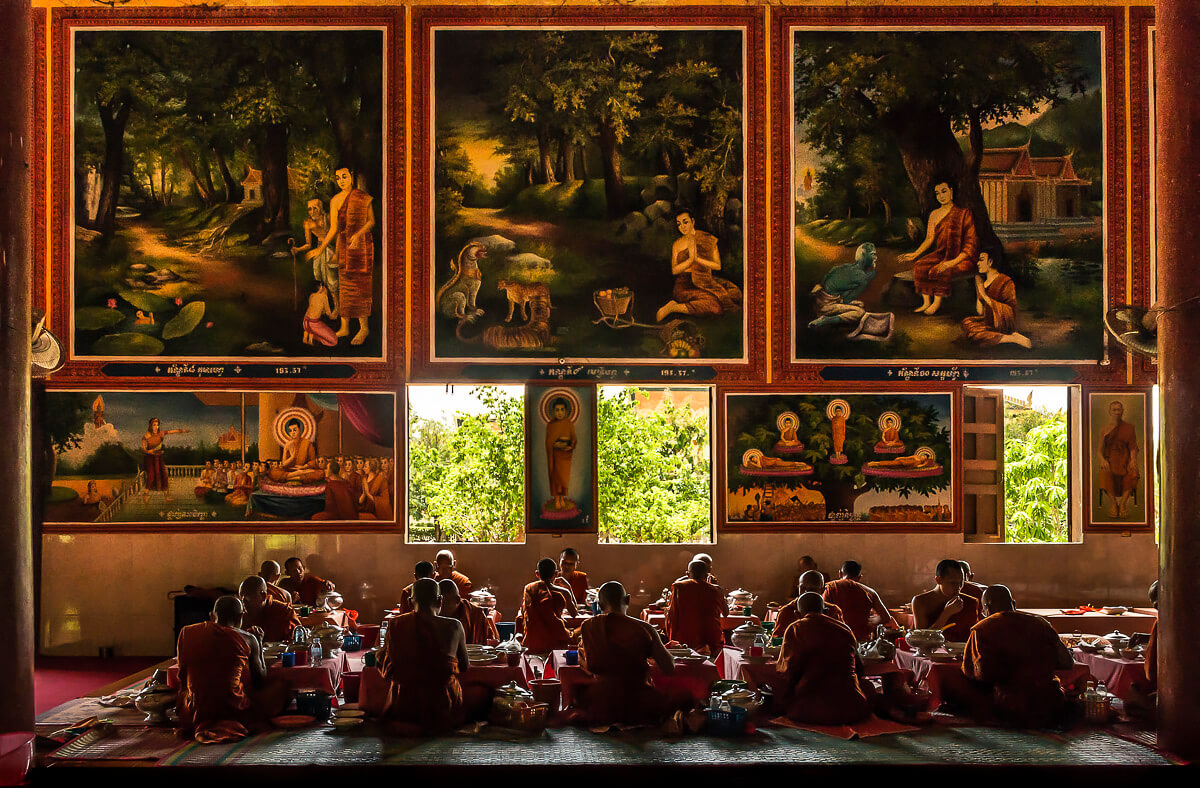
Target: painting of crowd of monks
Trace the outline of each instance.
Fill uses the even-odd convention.
[[[784,394],[750,393],[725,395],[725,501],[727,525],[734,527],[781,529],[834,523],[866,525],[884,523],[923,524],[953,522],[952,449],[952,396],[948,394]]]
[[[1150,521],[1153,472],[1151,450],[1153,445],[1145,392],[1089,392],[1088,458],[1090,493],[1090,525],[1117,527],[1146,526]]]
[[[167,392],[96,391],[55,391],[47,394],[45,445],[53,457],[45,501],[45,523],[93,524],[105,527],[147,523],[204,525],[310,521],[395,523],[395,398],[391,394],[284,392],[173,391]]]
[[[792,362],[832,359],[1095,363],[1103,354],[1106,140],[1105,32],[1098,27],[1083,25],[1059,30],[936,28],[921,29],[791,28],[784,60],[791,68],[791,148],[779,157],[791,167],[790,273],[791,277]]]

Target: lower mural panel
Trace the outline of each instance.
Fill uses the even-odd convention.
[[[208,526],[233,524],[356,523],[394,524],[396,519],[395,396],[389,393],[245,391],[72,391],[52,391],[46,395],[45,443],[53,455],[49,484],[45,484],[45,524],[91,524],[101,528],[151,524]]]
[[[948,393],[803,393],[726,393],[723,404],[725,437],[724,500],[726,528],[753,530],[795,530],[861,526],[864,530],[900,526],[953,528],[954,522],[952,395]]]

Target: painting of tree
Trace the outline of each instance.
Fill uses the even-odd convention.
[[[951,522],[952,516],[951,396],[947,394],[800,395],[768,394],[729,394],[726,399],[726,514],[730,524],[773,523],[784,525],[811,522]],[[899,417],[897,447],[882,446],[881,416],[891,413]],[[795,419],[796,447],[781,449],[783,417],[788,414]],[[841,402],[850,409],[839,436],[830,413],[834,403]],[[765,458],[759,466],[750,456],[756,452]],[[838,439],[842,441],[840,456],[836,450]],[[908,459],[928,455],[928,460]]]

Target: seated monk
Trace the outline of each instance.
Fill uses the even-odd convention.
[[[575,638],[562,620],[562,612],[568,610],[574,614],[573,601],[569,591],[551,584],[558,567],[551,558],[542,558],[537,565],[537,575],[539,579],[524,587],[521,614],[524,625],[524,634],[522,643],[529,652],[539,654],[565,648],[575,642]]]
[[[194,489],[194,493],[197,498],[204,498],[208,493],[212,491],[214,484],[214,475],[213,462],[210,460],[205,462],[205,467],[201,472],[197,483]],[[89,503],[86,499],[84,503]]]
[[[180,632],[177,648],[179,689],[177,708],[181,734],[191,736],[203,743],[239,740],[248,734],[247,727],[282,712],[288,689],[280,683],[267,683],[261,643],[255,635],[242,630],[243,606],[238,597],[224,596],[217,599],[209,621],[184,627]]]
[[[657,631],[647,623],[628,616],[629,597],[620,583],[609,581],[598,590],[602,614],[584,622],[581,629],[580,665],[597,680],[582,692],[578,704],[588,724],[659,724],[671,713],[689,706],[691,697],[671,698],[651,685],[649,660],[653,659],[664,674],[674,672],[674,660],[667,651]]]
[[[797,564],[798,572],[793,578],[790,591],[794,597],[798,597],[801,592],[798,589],[800,577],[806,572],[813,571],[819,571],[819,567],[815,559],[809,555],[804,555],[799,559]],[[826,578],[823,573],[823,580]]]
[[[704,563],[708,571],[708,582],[714,585],[718,584],[716,577],[712,572],[713,560],[712,556],[706,553],[697,553],[692,557],[691,562],[700,561]],[[685,574],[676,579],[674,582],[679,582],[690,579],[689,573],[685,572]]]
[[[316,482],[325,477],[325,471],[310,440],[302,434],[302,425],[298,418],[287,423],[285,428],[287,439],[282,448],[282,456],[278,463],[269,472],[270,478],[276,482],[286,482],[295,481],[303,484]]]
[[[315,605],[318,594],[335,589],[334,584],[306,571],[304,563],[299,557],[291,557],[285,561],[284,568],[287,574],[277,585],[291,594],[294,602],[310,606]]]
[[[437,571],[435,579],[439,581],[449,579],[453,581],[458,588],[460,597],[464,598],[472,591],[473,585],[469,577],[455,569],[456,565],[456,558],[451,550],[440,550],[435,557],[435,563]]]
[[[290,605],[292,600],[291,594],[277,585],[281,575],[281,569],[278,563],[272,560],[267,560],[262,563],[258,575],[266,581],[268,595],[272,598],[280,602]]]
[[[555,577],[555,584],[570,589],[577,604],[587,604],[588,578],[586,573],[578,571],[579,561],[579,553],[573,548],[568,547],[560,553],[559,570]]]
[[[431,579],[423,578],[414,582],[412,594],[415,610],[392,618],[385,645],[378,656],[378,668],[390,684],[384,716],[399,735],[434,735],[448,733],[464,722],[462,688],[457,676],[469,666],[462,626],[457,620],[436,615],[440,602],[438,584]]]
[[[858,561],[848,560],[841,567],[839,579],[827,583],[823,594],[826,604],[833,604],[841,609],[844,623],[849,627],[859,642],[873,638],[877,625],[881,623],[897,629],[897,623],[876,591],[862,583],[862,566]]]
[[[402,589],[398,605],[399,613],[402,614],[415,611],[415,606],[412,599],[412,591],[416,581],[423,579],[435,579],[435,567],[431,562],[425,561],[419,561],[414,568],[414,583]]]
[[[938,629],[942,631],[946,640],[952,642],[965,642],[969,636],[971,629],[979,620],[979,604],[975,599],[960,593],[965,579],[961,565],[955,559],[944,559],[938,563],[935,572],[935,588],[913,597],[911,604],[916,629]]]
[[[798,461],[785,460],[757,454],[753,454],[747,458],[745,467],[756,468],[767,470],[784,470],[807,471],[813,469],[810,464]]]
[[[983,594],[984,619],[971,628],[961,670],[967,677],[979,683],[979,688],[990,692],[990,713],[979,716],[995,717],[1005,724],[1019,727],[1040,728],[1050,726],[1060,719],[1066,707],[1063,691],[1055,671],[1073,668],[1074,660],[1054,629],[1046,619],[1033,614],[1017,611],[1009,589],[1002,585],[991,585]]]
[[[772,633],[776,637],[782,637],[790,625],[801,618],[799,607],[799,597],[806,593],[823,594],[825,587],[824,576],[819,571],[811,570],[805,572],[800,576],[799,585],[799,593],[796,599],[791,600],[781,608]],[[826,602],[823,614],[841,623],[845,623],[843,613],[839,606],[830,602]]]
[[[974,575],[970,565],[967,561],[961,559],[958,561],[963,571],[965,580],[960,593],[980,601],[984,592],[988,586],[973,582]]]
[[[239,594],[244,606],[243,626],[252,631],[256,630],[265,641],[276,642],[290,641],[294,628],[300,625],[300,619],[290,605],[271,598],[268,593],[266,582],[257,575],[251,575],[243,580],[239,588]]]
[[[697,560],[688,565],[689,578],[673,583],[666,612],[665,623],[666,633],[670,639],[687,645],[698,651],[706,651],[710,656],[719,657],[722,652],[724,641],[721,619],[729,614],[724,592],[719,587],[709,582],[707,565],[702,561]]]
[[[337,462],[332,461],[327,464],[324,474],[325,480],[325,506],[324,510],[313,515],[312,520],[348,520],[373,519],[376,515],[362,516],[358,511],[355,494],[349,483],[342,478],[340,474],[341,469]]]
[[[861,684],[864,671],[854,636],[848,628],[823,614],[825,603],[819,594],[808,592],[798,598],[800,619],[792,624],[785,633],[776,666],[784,676],[780,697],[787,717],[795,722],[826,725],[850,724],[864,720],[871,712],[870,702]]]
[[[483,609],[460,597],[458,587],[452,579],[438,581],[441,598],[440,615],[458,620],[462,624],[467,644],[486,645],[495,645],[499,643],[499,636],[495,623]]]

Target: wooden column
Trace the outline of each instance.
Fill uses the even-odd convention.
[[[1164,466],[1160,580],[1160,620],[1158,629],[1159,741],[1166,749],[1193,760],[1200,756],[1200,654],[1195,648],[1196,633],[1200,631],[1200,452],[1200,365],[1195,363],[1200,351],[1200,270],[1197,265],[1200,236],[1200,75],[1194,56],[1200,49],[1200,4],[1192,0],[1159,0],[1156,11],[1157,159],[1157,256],[1160,303],[1170,306],[1195,297],[1198,301],[1159,316],[1159,372],[1165,429],[1162,434]]]
[[[30,117],[32,89],[32,23],[29,0],[0,0],[0,54],[6,70],[0,82],[0,203],[0,433],[7,448],[0,466],[0,632],[5,633],[0,648],[0,732],[31,731],[34,713],[33,672],[34,651],[32,549],[30,503],[30,259]]]

